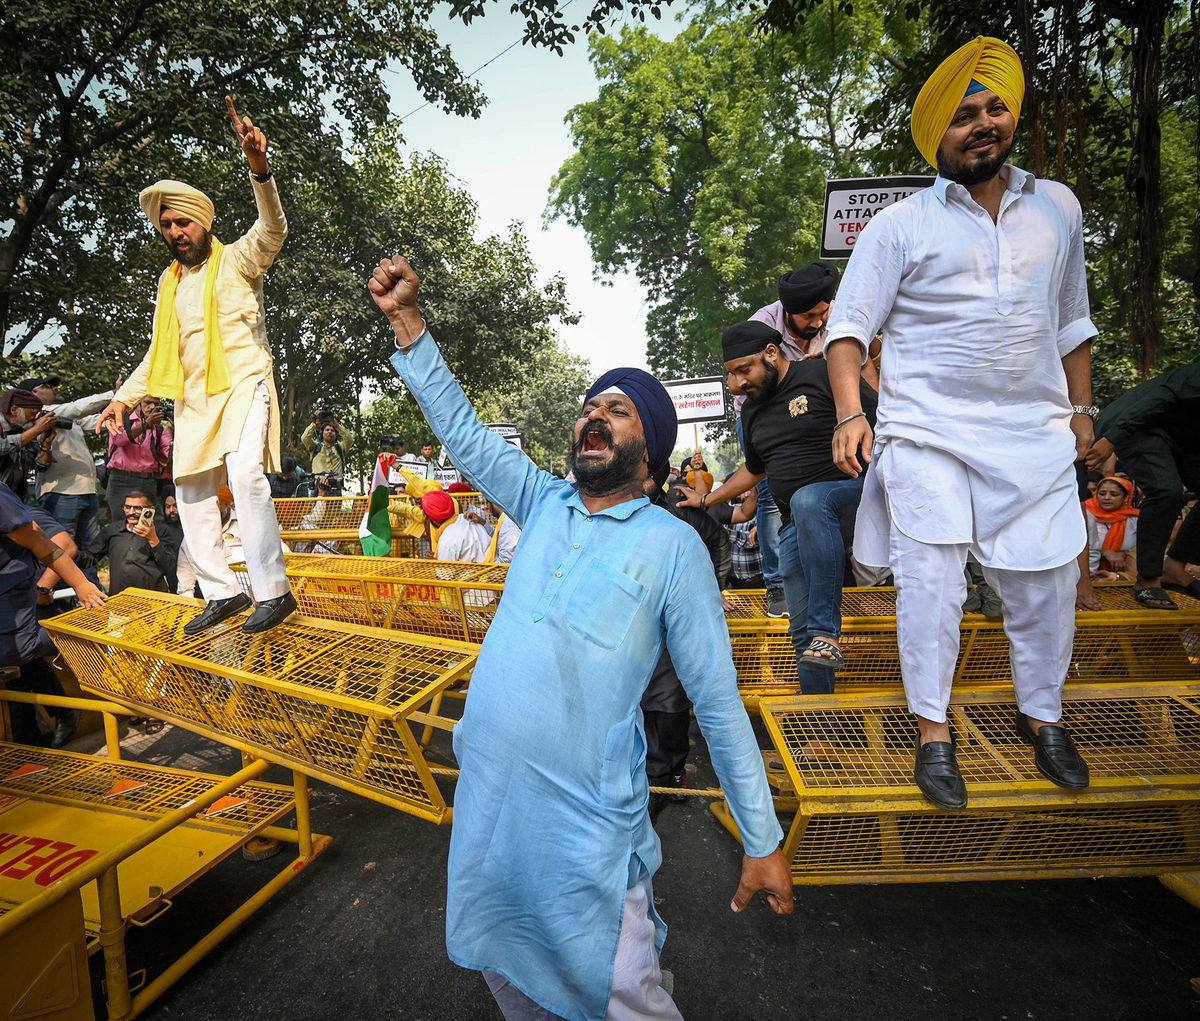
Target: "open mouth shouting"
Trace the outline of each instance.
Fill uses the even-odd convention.
[[[577,459],[592,458],[599,458],[611,453],[613,446],[613,438],[610,430],[600,422],[591,422],[586,426],[575,445],[575,454]]]

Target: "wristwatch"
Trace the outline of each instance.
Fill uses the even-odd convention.
[[[1098,406],[1092,405],[1072,405],[1072,413],[1077,414],[1086,415],[1094,420],[1098,417],[1100,410]]]
[[[254,180],[260,184],[264,184],[271,180],[273,176],[273,171],[269,169],[261,174],[256,172],[251,171],[251,175]]]

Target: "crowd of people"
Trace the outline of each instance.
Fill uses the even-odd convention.
[[[1092,400],[1090,321],[1080,206],[1068,189],[1007,163],[1025,91],[1021,62],[1008,44],[982,36],[954,52],[928,79],[912,109],[913,140],[938,174],[933,186],[878,212],[859,235],[844,275],[824,261],[800,266],[778,279],[778,299],[726,328],[720,340],[744,463],[718,483],[698,453],[673,470],[678,421],[664,386],[642,369],[613,368],[591,385],[570,437],[569,478],[553,477],[479,422],[419,312],[420,279],[402,255],[381,259],[367,286],[396,336],[391,363],[482,505],[458,511],[452,493],[428,483],[438,461],[432,439],[411,456],[400,437],[386,437],[378,462],[389,486],[420,496],[417,531],[438,559],[509,562],[506,588],[482,647],[454,744],[460,768],[449,864],[446,942],[453,961],[482,972],[506,1018],[679,1018],[657,964],[665,929],[654,907],[652,878],[662,856],[651,822],[672,796],[649,798],[647,786],[684,787],[690,718],[698,720],[746,850],[733,911],[762,891],[776,913],[792,912],[792,883],[758,746],[736,689],[722,590],[762,585],[769,616],[788,619],[802,693],[832,693],[843,664],[841,601],[846,583],[895,584],[902,679],[915,724],[913,782],[936,807],[957,812],[968,804],[947,712],[963,612],[1001,615],[1010,640],[1016,733],[1030,745],[1042,775],[1069,790],[1088,787],[1089,769],[1062,720],[1061,695],[1071,657],[1076,610],[1105,610],[1093,581],[1132,580],[1126,597],[1151,610],[1177,610],[1172,590],[1200,597],[1200,516],[1190,512],[1200,485],[1200,365],[1184,366],[1134,388],[1100,412]],[[300,441],[304,458],[281,457],[278,407],[260,284],[288,235],[264,133],[227,100],[259,213],[253,227],[226,247],[213,234],[213,202],[185,182],[159,180],[139,200],[173,257],[160,279],[150,348],[137,368],[111,391],[64,403],[58,378],[27,379],[0,396],[0,581],[16,629],[0,635],[0,665],[20,667],[24,685],[46,688],[48,643],[35,618],[59,579],[88,607],[104,603],[94,568],[107,558],[110,595],[131,586],[202,594],[206,605],[183,629],[195,635],[252,606],[229,567],[231,546],[245,562],[256,607],[240,627],[251,634],[279,625],[294,610],[272,496],[339,494],[357,438],[327,409],[318,409]],[[800,768],[837,759],[826,727],[800,750]],[[108,456],[99,479],[84,430],[108,431]],[[99,490],[104,489],[110,522],[100,527]]]

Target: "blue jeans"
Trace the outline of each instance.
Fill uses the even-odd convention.
[[[96,493],[71,495],[52,492],[39,496],[39,503],[46,512],[59,521],[71,536],[80,550],[85,552],[89,551],[99,535],[99,501]],[[94,564],[84,568],[84,575],[95,584],[99,583],[98,575]]]
[[[802,693],[821,694],[834,692],[835,670],[804,663],[799,656],[816,636],[838,638],[841,633],[841,601],[847,545],[845,536],[852,532],[853,519],[862,495],[863,480],[859,478],[812,484],[795,491],[790,503],[792,521],[780,532],[779,567],[790,613],[790,634],[798,659],[798,674]]]
[[[769,488],[769,480],[764,478],[757,486],[758,500],[756,516],[757,538],[762,561],[762,571],[765,587],[770,588],[779,587],[782,583],[779,562],[779,535],[781,524],[781,515]],[[737,423],[737,431],[739,443],[744,453],[744,437],[742,421],[739,416]]]

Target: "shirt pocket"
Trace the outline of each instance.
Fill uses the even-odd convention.
[[[594,557],[582,569],[579,581],[566,605],[566,619],[570,629],[603,649],[615,650],[622,644],[648,592],[646,586]]]

